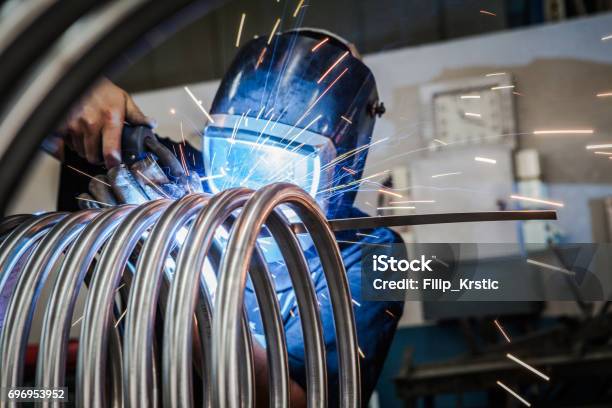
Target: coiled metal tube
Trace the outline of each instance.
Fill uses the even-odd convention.
[[[22,386],[25,350],[36,303],[45,315],[36,367],[36,387],[59,387],[74,382],[77,406],[92,407],[115,406],[193,406],[197,399],[208,407],[253,407],[256,392],[268,392],[271,406],[288,407],[290,383],[284,326],[272,278],[257,243],[264,225],[278,245],[295,291],[304,336],[307,373],[307,396],[310,406],[324,407],[327,400],[325,352],[316,296],[301,246],[278,205],[290,204],[312,236],[328,282],[336,327],[343,406],[359,406],[359,371],[351,299],[339,251],[327,222],[309,195],[291,184],[274,184],[255,192],[245,189],[228,190],[213,197],[195,193],[176,201],[158,200],[137,207],[124,206],[101,210],[88,210],[72,214],[57,213],[0,220],[5,239],[0,243],[0,285],[12,291],[10,276],[17,280],[6,311],[7,320],[0,335],[0,388]],[[255,390],[251,332],[242,301],[248,273],[251,278],[264,329],[270,390]],[[66,355],[76,299],[84,283],[88,288],[80,332],[76,371],[66,372]],[[206,265],[216,271],[218,282],[213,301],[202,272]],[[49,275],[53,280],[52,293],[46,302],[37,302],[39,294]],[[196,398],[193,388],[195,371],[201,378],[202,387]],[[118,290],[127,295],[127,306],[113,312],[113,306],[123,302]],[[215,238],[220,230],[230,231],[227,242]],[[40,406],[56,406],[56,402],[44,402]],[[0,406],[11,406],[2,399]]]
[[[109,329],[114,323],[111,318],[114,295],[129,256],[143,234],[158,218],[169,203],[165,201],[154,201],[144,205],[128,214],[121,225],[115,232],[104,249],[94,271],[91,287],[86,302],[81,331],[77,370],[77,404],[83,407],[106,406],[105,395],[107,340],[109,333]]]
[[[80,287],[94,257],[118,224],[133,208],[133,206],[122,206],[107,210],[89,224],[80,235],[78,241],[70,248],[56,278],[53,290],[45,313],[38,356],[36,386],[42,388],[57,388],[64,385],[64,378],[67,341],[74,307]],[[56,402],[52,405],[59,406],[60,402]]]
[[[64,221],[55,225],[49,234],[45,236],[31,256],[24,268],[10,299],[5,321],[0,339],[0,353],[2,357],[0,367],[0,383],[3,389],[15,388],[22,385],[23,363],[27,339],[29,335],[32,316],[41,289],[48,274],[64,248],[76,237],[78,233],[96,213],[95,211],[87,211],[68,216]],[[9,405],[16,405],[14,401]]]

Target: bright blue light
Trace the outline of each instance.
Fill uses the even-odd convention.
[[[258,142],[247,137],[234,138],[212,135],[207,135],[205,143],[211,158],[209,170],[211,175],[220,175],[220,177],[214,177],[209,182],[214,193],[228,188],[242,186],[257,189],[274,182],[286,181],[296,184],[314,196],[318,190],[320,169],[320,159],[314,150],[304,146],[300,148],[290,147],[274,142],[269,138],[263,138]]]

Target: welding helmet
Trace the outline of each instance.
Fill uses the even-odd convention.
[[[209,190],[214,193],[228,188],[242,186],[255,189],[274,182],[284,181],[296,184],[312,195],[330,218],[341,218],[352,206],[361,178],[376,116],[385,109],[379,103],[375,80],[372,73],[346,41],[328,32],[310,29],[299,29],[272,36],[253,39],[242,47],[221,82],[211,108],[211,120],[204,132],[203,149],[206,178]]]

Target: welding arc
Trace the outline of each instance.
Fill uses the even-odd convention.
[[[340,252],[326,218],[310,195],[292,184],[276,183],[254,192],[243,188],[227,190],[217,195],[190,194],[177,201],[162,199],[139,205],[86,210],[70,214],[54,213],[33,216],[19,215],[0,221],[0,290],[9,307],[0,307],[4,323],[0,337],[0,388],[13,388],[25,385],[23,377],[27,343],[35,308],[44,312],[39,354],[36,363],[35,387],[66,387],[66,377],[75,377],[76,405],[85,407],[116,406],[194,406],[196,399],[194,381],[198,382],[204,407],[253,407],[255,392],[251,333],[243,304],[247,273],[250,277],[261,314],[270,376],[269,396],[272,406],[289,407],[289,383],[288,357],[282,317],[271,277],[257,242],[263,224],[280,246],[295,292],[304,338],[306,362],[306,396],[309,407],[325,407],[328,393],[326,356],[319,309],[308,265],[293,229],[277,207],[289,204],[307,228],[317,249],[329,289],[338,346],[339,389],[333,392],[341,396],[343,407],[361,407],[358,350],[351,297]],[[68,335],[75,320],[81,324],[75,373],[67,365]],[[210,264],[218,279],[213,300],[202,271]],[[86,285],[87,289],[84,316],[74,315],[76,298]],[[46,284],[52,288],[50,297],[44,300],[37,295]],[[230,233],[227,242],[216,238],[222,229]],[[15,407],[17,402],[2,400],[0,406]],[[46,400],[41,406],[55,406],[60,403]],[[187,231],[183,242],[176,235]]]

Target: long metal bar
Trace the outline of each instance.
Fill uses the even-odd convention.
[[[475,212],[442,213],[424,214],[361,217],[341,219],[333,219],[328,221],[330,228],[334,231],[339,231],[385,227],[416,225],[424,225],[448,223],[483,222],[508,221],[545,220],[557,220],[557,212],[553,210],[519,210],[515,211],[497,211]],[[307,232],[303,224],[298,222],[291,225],[294,233],[303,233]]]

